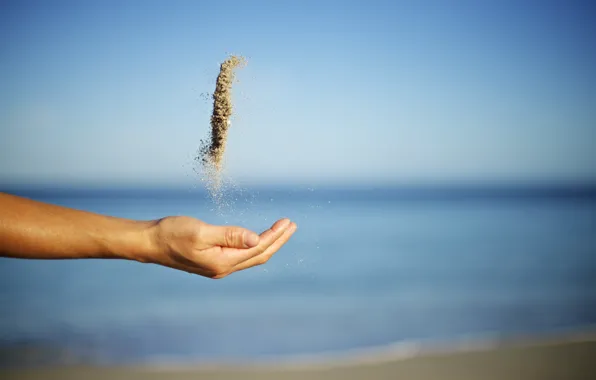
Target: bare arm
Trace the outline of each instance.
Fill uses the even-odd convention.
[[[297,227],[287,219],[282,219],[260,235],[240,227],[214,226],[189,217],[169,217],[152,221],[139,221],[102,215],[40,202],[0,192],[0,255],[8,257],[38,259],[118,258],[158,264],[213,278],[221,278],[235,271],[264,263],[288,240]]]
[[[154,249],[149,231],[156,222],[142,222],[106,216],[44,203],[7,194],[0,193],[0,252],[3,256],[44,259],[91,258],[122,258],[133,259]]]

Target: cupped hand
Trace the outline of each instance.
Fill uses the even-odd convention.
[[[266,263],[290,238],[296,230],[296,224],[287,219],[281,219],[274,223],[271,228],[259,234],[244,228],[235,226],[220,226],[212,225],[190,217],[175,216],[164,218],[156,222],[152,229],[152,234],[157,250],[145,257],[141,261],[157,264],[215,279],[220,279],[234,272]]]

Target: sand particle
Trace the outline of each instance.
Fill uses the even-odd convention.
[[[220,65],[220,72],[217,78],[215,91],[212,96],[213,100],[213,110],[210,121],[211,127],[211,134],[210,139],[206,142],[202,142],[197,160],[200,160],[208,177],[210,190],[212,195],[216,195],[221,186],[221,175],[225,150],[229,127],[231,123],[230,118],[233,112],[232,95],[232,88],[235,78],[234,70],[246,64],[246,58],[239,56],[231,56]]]

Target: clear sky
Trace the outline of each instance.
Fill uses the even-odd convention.
[[[377,181],[386,182],[517,180],[596,181],[596,7],[589,2],[559,1],[212,1],[0,1],[0,182],[35,182],[113,184],[186,184],[197,180],[191,161],[201,139],[208,135],[211,102],[200,95],[213,90],[220,63],[230,52],[248,56],[248,66],[237,74],[240,82],[235,88],[236,113],[230,131],[226,168],[230,176],[243,183],[313,183]]]

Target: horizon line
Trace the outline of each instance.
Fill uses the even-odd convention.
[[[287,190],[288,188],[309,190],[313,189],[346,190],[369,189],[494,189],[498,188],[509,189],[554,188],[566,189],[573,188],[596,188],[596,179],[588,180],[542,179],[525,179],[459,180],[411,181],[335,181],[331,182],[315,181],[298,181],[294,182],[284,181],[264,181],[254,182],[244,181],[230,182],[224,187],[228,188],[245,189]],[[136,183],[130,182],[91,182],[41,181],[37,182],[31,181],[0,181],[0,191],[11,190],[55,190],[59,191],[96,190],[142,190],[153,191],[158,190],[171,191],[209,191],[205,183],[177,182],[140,182]]]

